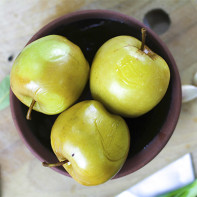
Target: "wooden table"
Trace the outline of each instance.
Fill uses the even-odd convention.
[[[167,0],[165,1],[157,0],[61,0],[57,1],[49,0],[0,0],[0,16],[1,20],[0,25],[0,81],[10,72],[13,61],[11,55],[14,59],[34,33],[40,29],[43,25],[60,16],[77,10],[96,9],[108,9],[118,11],[134,17],[141,21],[146,13],[155,8],[160,8],[166,11],[171,20],[170,28],[164,34],[160,35],[161,39],[165,42],[171,51],[177,63],[183,84],[192,83],[193,74],[197,71],[197,53],[196,55],[197,44],[196,40],[197,34],[197,1],[193,0]],[[0,112],[0,158],[1,180],[1,191],[4,197],[21,197],[25,196],[30,197],[58,197],[63,196],[86,197],[95,196],[110,197],[119,193],[178,158],[186,153],[191,152],[193,156],[194,162],[197,162],[197,100],[191,102],[183,105],[179,121],[174,133],[168,144],[166,146],[156,158],[144,167],[136,172],[125,177],[109,181],[102,185],[90,187],[81,186],[72,179],[61,175],[50,169],[43,168],[41,164],[30,152],[25,146],[19,137],[12,120],[10,109],[9,107]]]

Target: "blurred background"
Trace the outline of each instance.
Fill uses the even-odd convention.
[[[197,71],[197,57],[196,53],[197,45],[196,39],[197,31],[197,0],[191,0],[110,0],[61,0],[57,1],[49,0],[22,0],[18,1],[14,0],[0,0],[0,81],[9,74],[14,60],[31,37],[42,27],[54,19],[65,14],[79,10],[96,9],[105,9],[117,11],[133,17],[151,27],[167,45],[175,59],[181,76],[182,84],[192,84],[194,75]],[[59,174],[50,169],[42,167],[41,162],[35,158],[25,146],[19,136],[13,123],[10,110],[10,106],[0,111],[0,192],[3,197],[21,197],[25,196],[30,197],[58,197],[62,196],[75,197],[101,197],[109,197],[114,196],[142,180],[153,173],[177,159],[186,153],[191,153],[195,170],[197,166],[197,100],[183,104],[178,124],[172,137],[166,146],[156,158],[141,169],[134,173],[122,178],[111,180],[104,184],[98,186],[88,187],[80,185],[72,179]]]

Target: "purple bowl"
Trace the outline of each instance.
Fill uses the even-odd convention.
[[[155,33],[145,26],[140,22],[133,18],[117,12],[106,10],[87,10],[73,13],[60,17],[46,25],[33,36],[27,44],[28,44],[37,39],[50,34],[56,34],[64,36],[79,46],[83,52],[90,65],[96,52],[102,44],[111,38],[120,35],[129,35],[141,39],[141,28],[145,27],[147,30],[146,44],[155,52],[165,59],[165,60],[169,66],[171,74],[171,80],[166,94],[160,103],[152,110],[146,114],[138,118],[125,118],[126,121],[130,129],[131,137],[131,145],[128,157],[124,165],[117,175],[114,178],[125,176],[141,168],[153,159],[164,147],[170,138],[176,126],[179,117],[181,106],[181,85],[179,73],[175,62],[171,54],[166,46]],[[49,116],[33,111],[31,121],[27,121],[25,117],[28,108],[19,101],[11,91],[10,95],[11,111],[15,125],[21,137],[26,145],[35,156],[42,162],[57,162],[57,159],[52,150],[50,143],[50,136],[51,128],[57,116]],[[84,100],[91,99],[91,96],[88,85],[87,85],[83,93],[77,102]],[[63,167],[54,167],[53,169],[58,172],[67,176],[70,176],[64,169]]]

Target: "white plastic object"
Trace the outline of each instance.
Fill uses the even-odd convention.
[[[197,98],[197,87],[192,85],[182,85],[182,103],[185,103],[190,101],[196,98]]]

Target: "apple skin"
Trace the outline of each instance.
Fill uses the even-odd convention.
[[[114,176],[122,167],[127,157],[130,144],[130,134],[126,122],[119,116],[111,114],[104,108],[102,104],[97,101],[91,100],[87,100],[76,104],[59,115],[52,128],[51,137],[51,142],[52,148],[59,161],[69,160],[69,162],[63,165],[67,172],[79,183],[88,186],[97,185],[105,182]]]
[[[146,113],[152,109],[161,101],[167,90],[170,79],[170,71],[167,64],[163,58],[153,52],[145,45],[144,50],[140,50],[141,46],[141,41],[131,36],[118,36],[109,40],[100,47],[93,61],[90,73],[90,87],[93,98],[101,102],[111,111],[126,117],[137,117]]]
[[[33,109],[48,115],[57,114],[61,112],[73,104],[78,99],[86,84],[89,76],[89,65],[79,47],[62,36],[56,35],[48,35],[50,36],[43,37],[31,43],[25,47],[16,59],[11,70],[11,88],[13,92],[20,101],[29,107],[33,99],[36,101]]]

